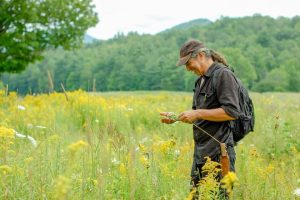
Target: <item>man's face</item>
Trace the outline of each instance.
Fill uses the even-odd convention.
[[[201,59],[203,59],[203,55],[201,53],[196,56],[197,57],[191,58],[189,59],[185,66],[186,66],[186,70],[189,71],[190,71],[196,74],[197,75],[202,76],[204,74],[203,63],[202,65],[203,60]]]

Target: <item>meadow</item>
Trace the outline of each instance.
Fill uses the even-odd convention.
[[[68,92],[67,97],[62,93],[57,93],[20,97],[13,91],[8,96],[2,91],[0,95],[0,199],[144,199],[189,199],[190,168],[192,163],[193,144],[192,128],[190,124],[179,123],[168,125],[160,123],[159,111],[172,111],[176,113],[191,109],[192,93],[174,92],[123,92],[89,93],[80,91]],[[300,93],[250,93],[255,105],[256,123],[255,131],[244,138],[236,147],[236,174],[238,178],[232,194],[232,199],[255,200],[259,199],[272,200],[295,199],[300,198],[300,125]],[[21,134],[31,136],[32,138],[19,135]]]

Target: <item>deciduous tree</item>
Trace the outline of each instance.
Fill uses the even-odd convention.
[[[25,69],[28,64],[38,59],[42,58],[42,52],[47,48],[55,48],[60,47],[67,49],[78,47],[82,42],[83,36],[88,28],[95,25],[98,20],[97,15],[94,10],[94,6],[91,4],[91,0],[70,0],[66,1],[58,0],[0,0],[0,72],[19,72]]]

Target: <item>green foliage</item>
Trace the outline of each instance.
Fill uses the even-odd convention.
[[[178,52],[181,45],[190,38],[195,38],[205,42],[206,46],[223,54],[227,59],[229,64],[234,68],[237,75],[248,89],[255,91],[300,91],[300,62],[298,58],[300,51],[300,16],[290,18],[280,17],[275,19],[267,16],[255,15],[250,17],[236,18],[225,17],[213,23],[202,24],[206,21],[193,24],[198,21],[192,21],[193,26],[182,26],[153,35],[146,34],[142,35],[132,32],[127,35],[118,33],[113,39],[91,43],[80,49],[68,52],[60,49],[46,51],[44,61],[30,65],[28,69],[18,75],[12,75],[4,74],[2,78],[4,83],[9,85],[10,89],[25,93],[31,91],[36,93],[48,91],[47,69],[51,72],[54,80],[54,87],[56,91],[60,91],[60,83],[64,84],[67,90],[74,90],[79,88],[92,91],[94,80],[96,91],[129,90],[166,90],[191,91],[196,77],[191,73],[186,72],[184,67],[176,67],[175,64],[178,58]],[[190,27],[185,29],[182,27]]]
[[[280,68],[276,68],[270,72],[264,80],[260,81],[260,83],[256,85],[255,90],[262,92],[271,91],[285,91],[288,89],[289,83],[288,78],[288,74],[284,69]]]
[[[0,72],[19,72],[25,69],[29,63],[42,58],[42,53],[45,49],[61,47],[68,49],[78,47],[82,42],[85,31],[90,27],[96,24],[98,20],[97,16],[93,9],[95,7],[91,4],[91,0],[74,0],[70,1],[52,0],[46,0],[42,1],[34,0],[0,0]]]
[[[239,77],[246,87],[250,87],[254,82],[257,78],[256,72],[254,67],[250,62],[243,54],[240,49],[234,48],[225,48],[221,50],[224,54],[226,56],[227,60],[231,65],[233,67],[234,71],[238,77]]]

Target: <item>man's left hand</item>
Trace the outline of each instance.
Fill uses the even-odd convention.
[[[199,119],[198,116],[198,111],[196,110],[189,110],[191,111],[187,111],[180,113],[178,117],[179,121],[181,121],[187,123],[193,123],[195,121]]]

